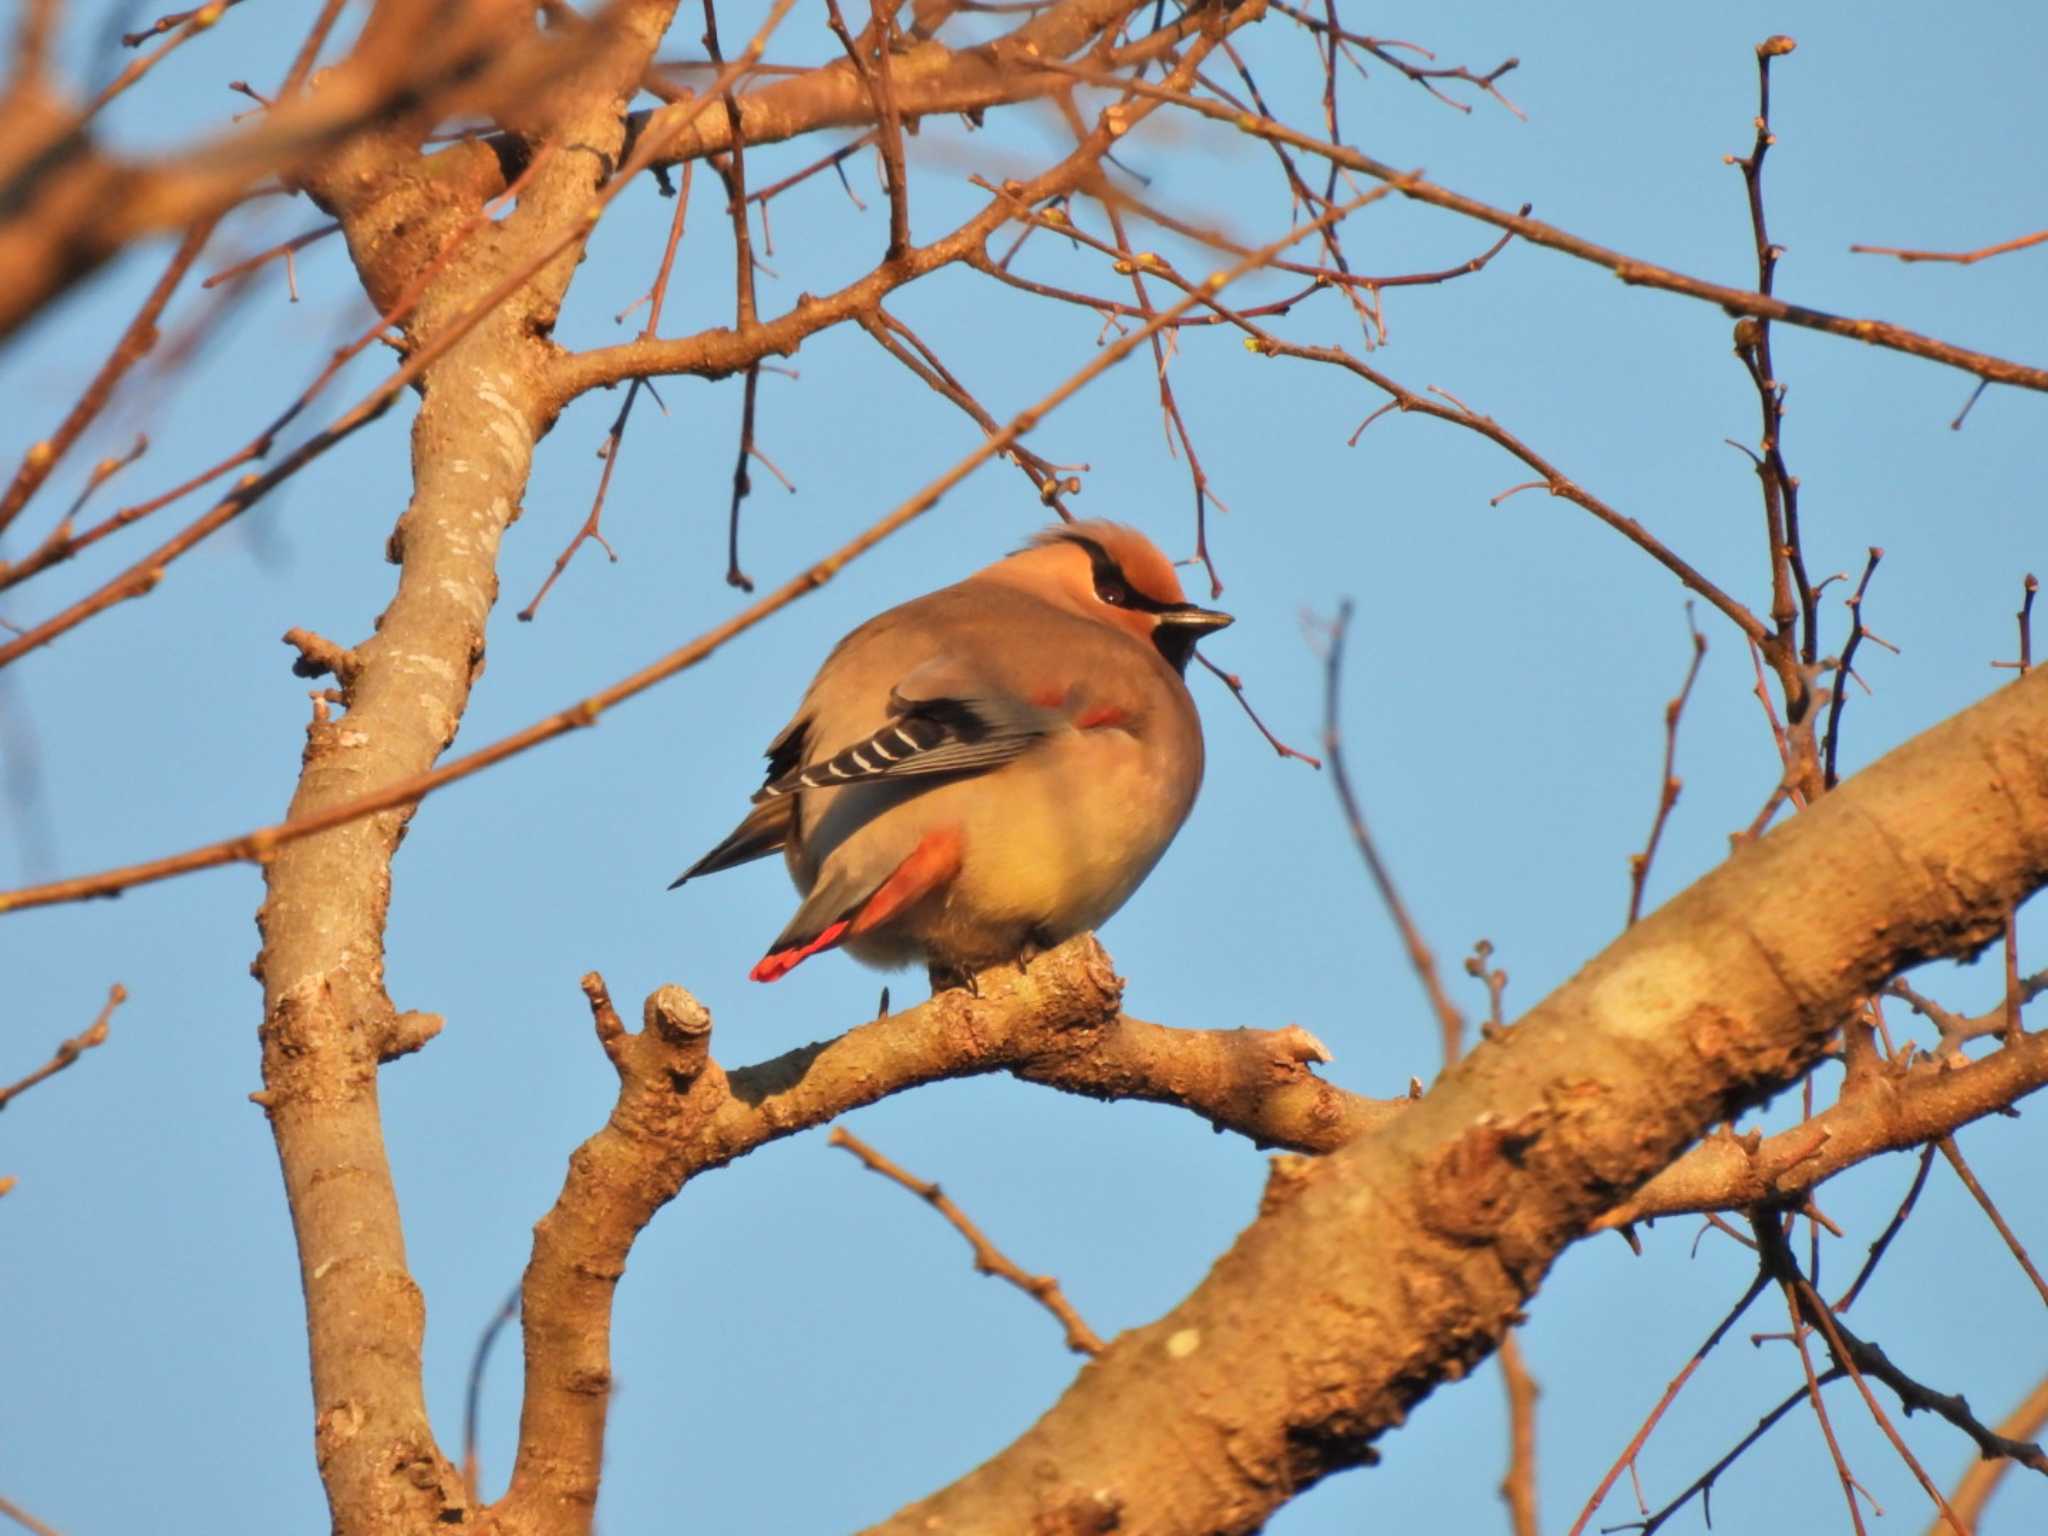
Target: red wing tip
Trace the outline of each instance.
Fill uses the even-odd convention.
[[[749,973],[751,980],[762,983],[777,981],[804,960],[838,943],[850,926],[848,921],[841,920],[829,926],[808,943],[772,953],[764,957]]]

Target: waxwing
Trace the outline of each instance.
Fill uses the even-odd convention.
[[[1021,959],[1105,922],[1144,880],[1191,811],[1204,771],[1201,725],[1182,676],[1197,640],[1233,620],[1187,602],[1171,563],[1139,532],[1108,522],[1081,522],[1047,529],[1021,550],[956,584],[889,610],[852,631],[829,655],[790,722],[769,746],[766,780],[739,826],[671,885],[781,851],[803,902],[750,975],[772,982],[815,953],[838,946],[871,966],[925,963],[938,975],[962,980],[993,963]]]

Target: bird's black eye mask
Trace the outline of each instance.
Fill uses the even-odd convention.
[[[1096,595],[1105,604],[1144,613],[1157,614],[1192,610],[1193,604],[1162,602],[1141,591],[1128,578],[1118,563],[1099,542],[1081,534],[1063,534],[1064,540],[1084,550],[1090,558]]]
[[[1083,549],[1090,557],[1096,596],[1106,605],[1154,615],[1165,615],[1203,611],[1190,602],[1163,602],[1142,592],[1130,582],[1117,562],[1099,542],[1080,534],[1063,534],[1065,540]],[[1170,666],[1183,674],[1202,631],[1175,622],[1155,625],[1151,638],[1155,647]]]

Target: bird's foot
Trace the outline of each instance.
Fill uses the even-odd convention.
[[[973,997],[980,998],[976,976],[973,972],[964,968],[934,962],[928,965],[928,974],[933,995],[951,989],[964,989]]]
[[[1043,954],[1057,947],[1059,941],[1046,932],[1034,930],[1023,942],[1015,959],[1020,975],[1027,971],[1031,963]]]

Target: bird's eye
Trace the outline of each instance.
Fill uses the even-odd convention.
[[[1106,604],[1114,606],[1122,606],[1127,604],[1131,595],[1127,586],[1118,578],[1107,576],[1097,577],[1095,589],[1099,599]]]

